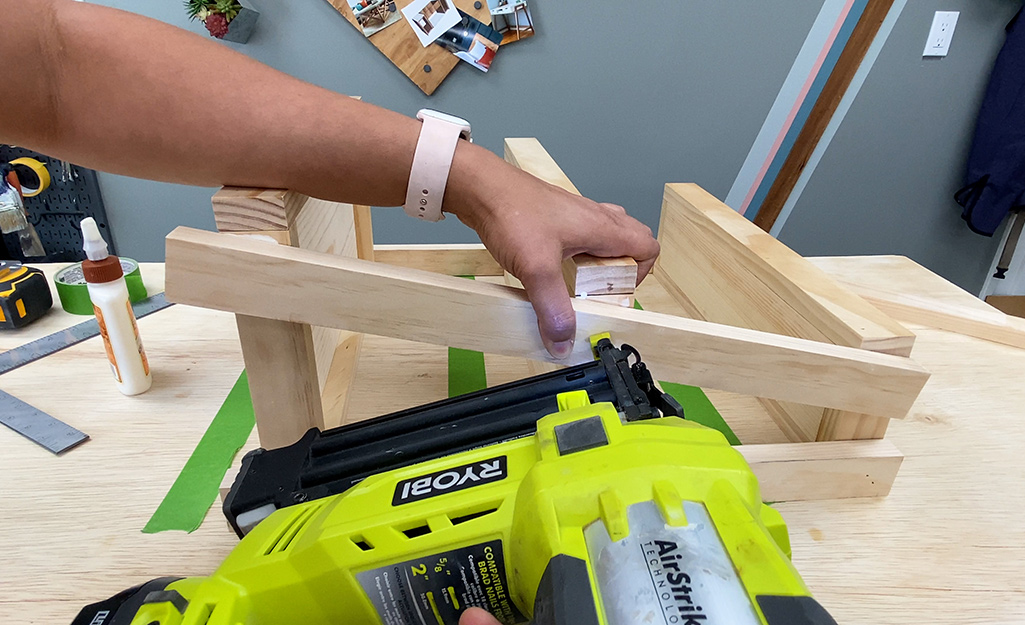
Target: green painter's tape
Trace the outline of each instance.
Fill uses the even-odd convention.
[[[449,347],[448,356],[448,396],[453,397],[485,389],[487,386],[484,356],[482,352]],[[473,280],[474,276],[460,276],[465,278]]]
[[[255,424],[255,418],[246,373],[243,371],[194,451],[167,494],[142,531],[147,534],[170,530],[193,531],[199,527],[217,496],[220,484],[230,466],[235,455],[247,440]]]
[[[483,353],[476,351],[453,348],[449,348],[448,359],[448,394],[450,398],[484,389],[487,387],[485,366]]]
[[[665,392],[674,397],[684,409],[685,418],[695,422],[720,431],[732,445],[741,445],[740,441],[702,390],[697,387],[661,381],[660,384]],[[634,309],[643,310],[640,302],[635,299]]]

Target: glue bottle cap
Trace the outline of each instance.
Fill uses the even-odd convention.
[[[103,238],[95,221],[92,217],[87,217],[81,221],[81,226],[83,237],[83,248],[89,260],[96,261],[105,259],[109,256],[107,245]]]

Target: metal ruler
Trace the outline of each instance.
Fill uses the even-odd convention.
[[[0,390],[0,422],[56,454],[63,452],[87,440],[88,435]],[[100,334],[97,322],[94,318],[7,351],[0,354],[0,375],[7,372]],[[137,319],[172,305],[162,292],[132,305]]]

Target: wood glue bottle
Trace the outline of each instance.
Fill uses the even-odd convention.
[[[88,259],[82,262],[82,269],[106,351],[118,388],[124,395],[136,395],[144,392],[150,388],[152,380],[148,363],[140,337],[119,258],[108,253],[107,245],[101,235],[94,219],[90,217],[82,220],[83,247]]]

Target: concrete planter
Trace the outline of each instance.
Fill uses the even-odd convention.
[[[255,28],[256,23],[259,16],[259,12],[246,8],[242,8],[236,16],[228,23],[228,32],[221,40],[226,41],[243,44],[248,41]]]

